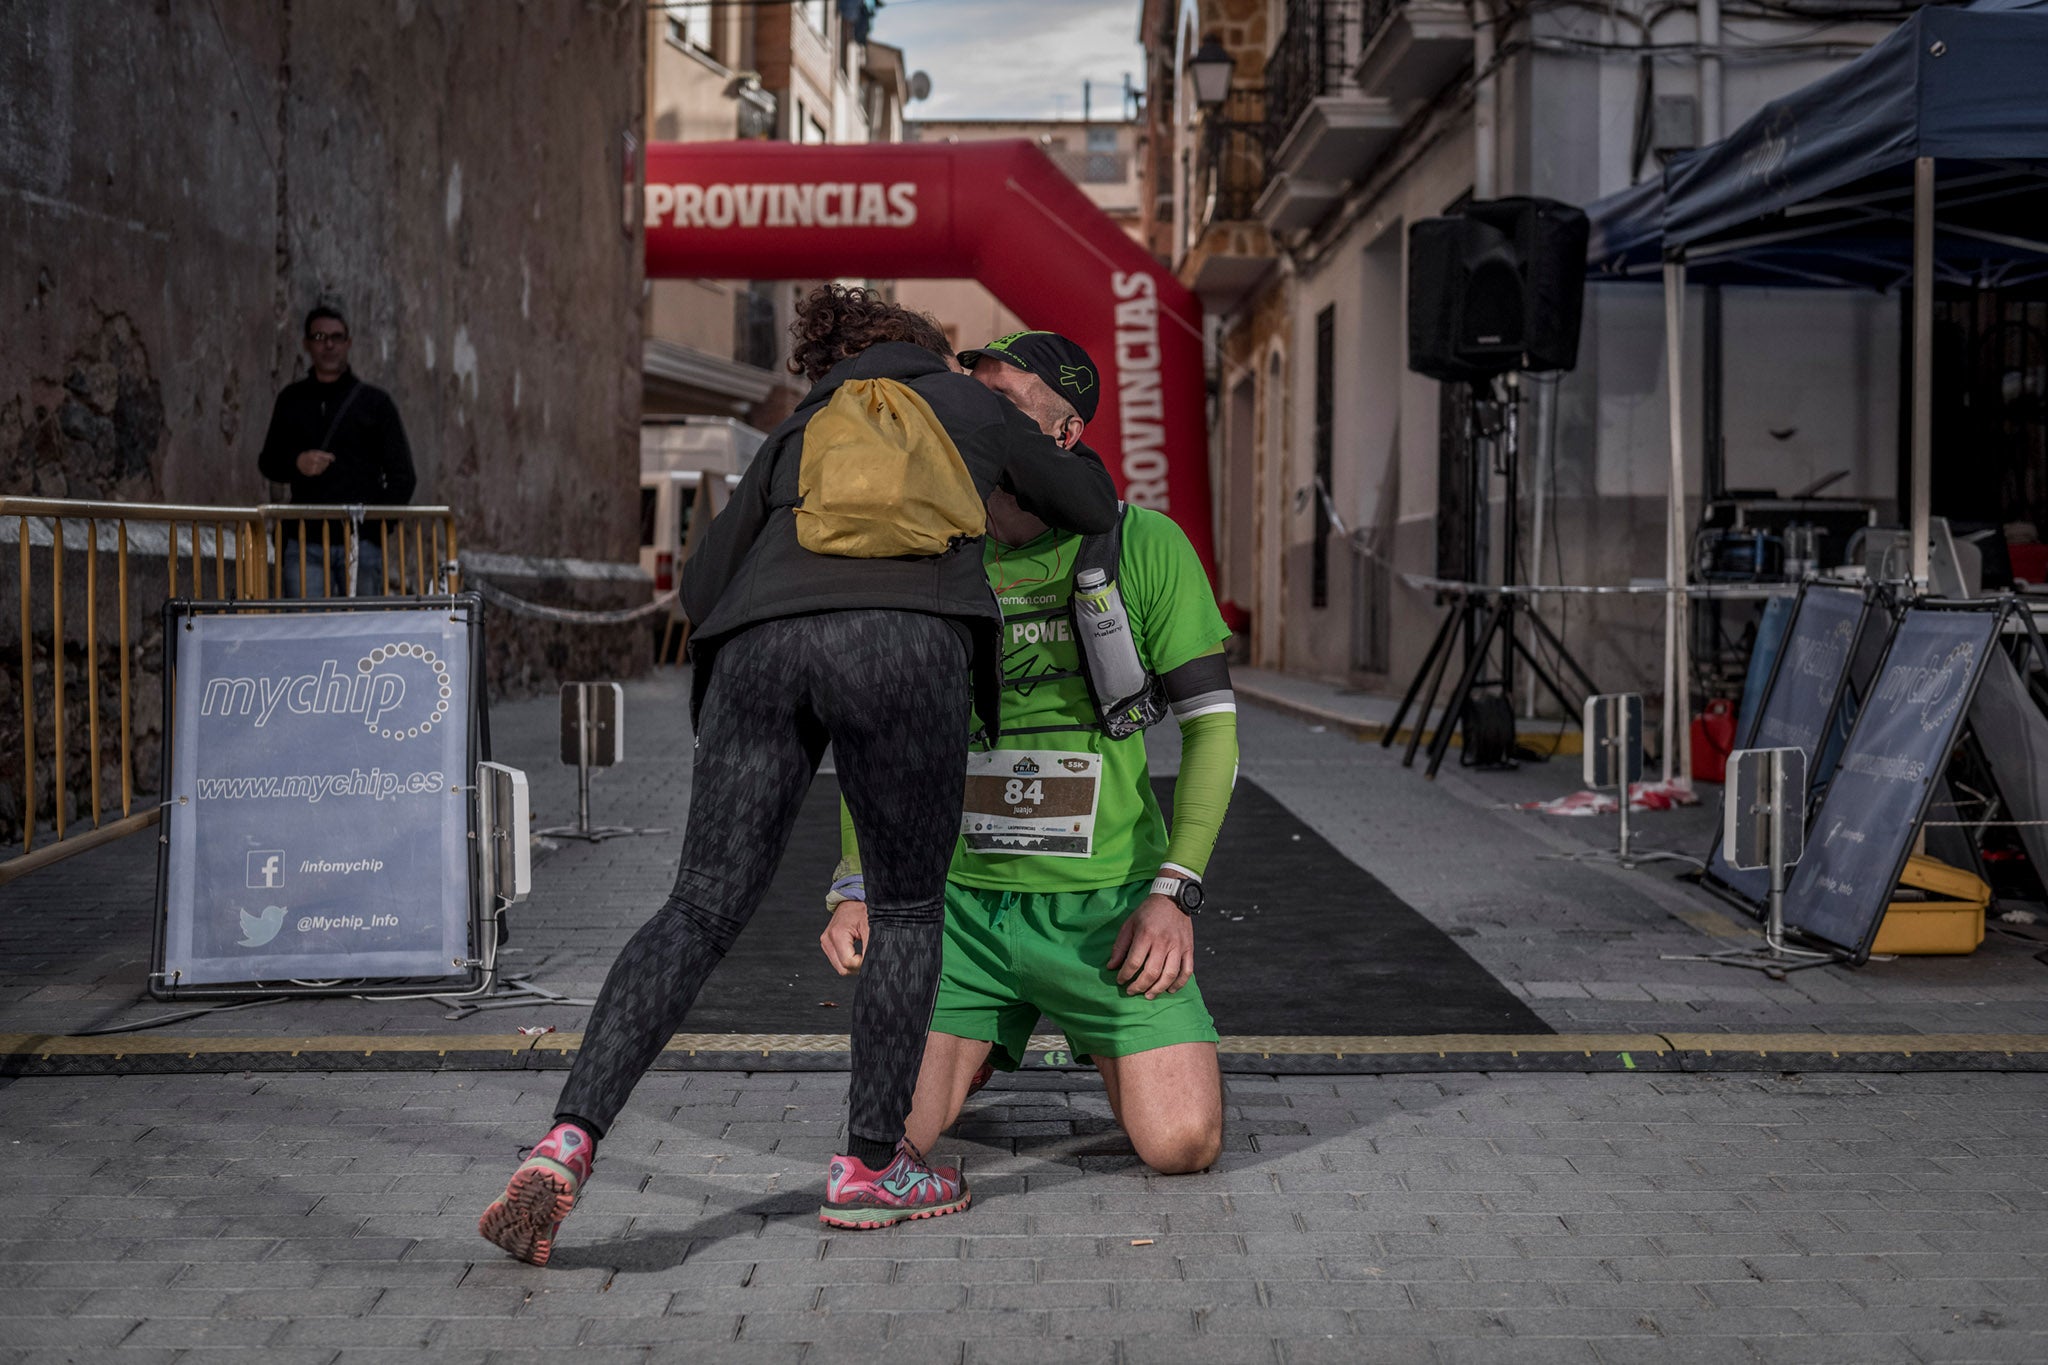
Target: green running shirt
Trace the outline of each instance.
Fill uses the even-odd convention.
[[[1050,531],[1024,546],[1008,547],[988,538],[984,550],[986,574],[1006,617],[1003,635],[1004,694],[1000,750],[1101,754],[1092,854],[1086,857],[1009,854],[970,850],[964,838],[958,843],[948,880],[983,889],[1055,892],[1115,888],[1155,874],[1167,854],[1167,830],[1151,783],[1143,734],[1112,742],[1094,726],[1095,709],[1084,680],[1079,675],[1036,682],[1047,675],[1079,673],[1080,657],[1067,612],[1080,536]],[[1163,513],[1131,506],[1125,519],[1118,586],[1143,662],[1161,675],[1212,651],[1229,636],[1205,573],[1184,532]],[[1074,727],[1029,734],[1047,726]]]

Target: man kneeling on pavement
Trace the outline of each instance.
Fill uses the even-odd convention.
[[[997,1069],[1016,1070],[1042,1011],[1100,1071],[1115,1116],[1145,1163],[1164,1174],[1200,1171],[1222,1150],[1222,1099],[1215,1028],[1194,979],[1194,915],[1202,906],[1202,878],[1233,789],[1238,756],[1235,708],[1222,646],[1228,635],[1202,567],[1184,533],[1163,513],[1126,506],[1115,531],[1093,538],[1053,531],[1000,491],[990,497],[984,568],[1004,614],[1002,733],[970,754],[960,839],[947,877],[942,980],[905,1136],[922,1152],[956,1121],[965,1100]],[[1008,397],[1062,445],[1073,449],[1097,407],[1099,373],[1082,347],[1057,334],[1027,330],[959,355],[971,376]],[[867,934],[865,895],[850,823],[843,820],[843,858],[828,900],[834,915],[820,942],[842,976],[858,971]],[[1169,833],[1150,780],[1142,728],[1172,711],[1184,744]]]

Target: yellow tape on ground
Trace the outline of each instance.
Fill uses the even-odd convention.
[[[1830,1054],[1851,1053],[1892,1053],[1904,1055],[1931,1053],[2048,1053],[2048,1035],[2020,1034],[1946,1034],[1918,1035],[1844,1034],[1741,1034],[1675,1033],[1664,1035],[1673,1049],[1691,1052],[1733,1052]]]
[[[1653,1053],[1668,1050],[1668,1044],[1657,1034],[1567,1035],[1545,1034],[1445,1034],[1406,1036],[1346,1036],[1324,1035],[1273,1036],[1227,1036],[1220,1041],[1222,1053],[1268,1053],[1284,1055],[1340,1055],[1349,1056],[1437,1054],[1605,1052],[1629,1051]]]

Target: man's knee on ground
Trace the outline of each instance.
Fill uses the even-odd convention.
[[[1220,1156],[1222,1145],[1221,1119],[1213,1123],[1189,1121],[1158,1125],[1132,1134],[1134,1147],[1141,1159],[1155,1171],[1167,1175],[1199,1172],[1213,1165]]]

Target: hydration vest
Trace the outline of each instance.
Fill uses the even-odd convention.
[[[1065,606],[1005,616],[1005,624],[1067,617],[1079,652],[1080,668],[1071,671],[1036,674],[1027,680],[1033,685],[1081,676],[1086,684],[1097,716],[1092,725],[1054,725],[1003,729],[1005,734],[1016,735],[1087,729],[1099,730],[1112,740],[1126,739],[1163,720],[1170,710],[1162,678],[1143,666],[1132,631],[1127,628],[1105,636],[1089,628],[1081,609],[1079,590],[1074,591]],[[1072,574],[1077,581],[1086,570],[1101,569],[1111,587],[1119,586],[1123,522],[1129,508],[1120,501],[1117,520],[1109,532],[1081,537]],[[1105,696],[1098,679],[1142,674],[1145,683],[1134,694],[1120,697]]]

